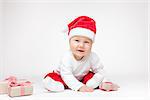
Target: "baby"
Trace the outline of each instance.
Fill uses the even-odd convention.
[[[114,91],[118,90],[119,86],[111,82],[109,82],[105,80],[103,66],[97,54],[91,51],[94,40],[96,33],[96,22],[91,18],[87,16],[80,16],[74,20],[70,23],[68,25],[68,33],[70,49],[64,55],[61,60],[60,66],[55,70],[54,71],[49,73],[45,76],[43,81],[44,83],[45,89],[49,90],[47,91],[52,91],[57,92],[62,91],[66,89],[70,89],[75,91],[86,92],[93,92],[95,88],[96,89],[99,89],[105,91]]]

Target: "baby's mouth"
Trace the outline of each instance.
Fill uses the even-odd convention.
[[[84,52],[84,50],[78,50],[76,51],[83,52]]]

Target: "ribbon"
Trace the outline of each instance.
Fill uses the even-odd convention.
[[[8,84],[11,84],[11,82],[17,82],[17,78],[14,76],[9,76],[9,77],[4,80],[4,81],[8,81]]]
[[[27,82],[16,83],[18,82],[11,82],[10,86],[9,84],[10,87],[23,86],[30,86],[31,84],[31,82],[29,81],[25,81]]]

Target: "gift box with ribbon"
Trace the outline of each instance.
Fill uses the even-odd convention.
[[[31,82],[29,81],[25,81],[27,82],[12,82],[9,84],[8,91],[8,95],[11,97],[20,96],[31,95],[33,92],[33,87]]]
[[[111,82],[105,82],[101,84],[100,87],[101,90],[109,92],[109,91],[113,91],[113,85],[112,87],[113,83]],[[105,83],[107,84],[104,84]]]
[[[11,76],[9,77],[4,80],[0,81],[0,94],[4,94],[8,93],[8,87],[11,82],[14,82],[14,84],[17,80],[17,78],[13,76]]]

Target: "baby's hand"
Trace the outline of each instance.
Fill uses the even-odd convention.
[[[107,91],[117,91],[118,89],[119,88],[120,88],[118,85],[111,82],[104,82],[98,87],[102,90]]]
[[[93,92],[94,90],[94,89],[85,85],[83,86],[78,90],[81,92]]]

